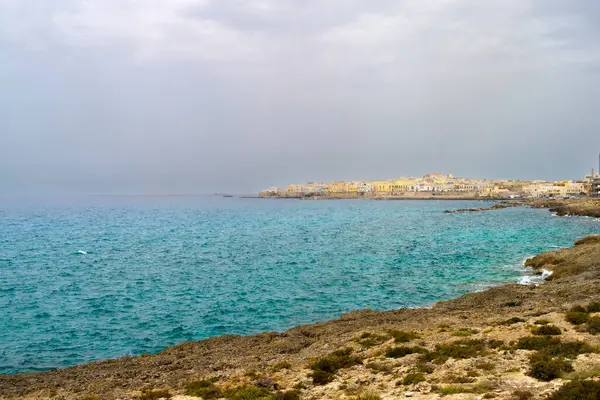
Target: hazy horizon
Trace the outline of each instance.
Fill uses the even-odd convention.
[[[0,0],[0,195],[30,193],[255,193],[270,186],[309,181],[358,180],[422,175],[436,171],[467,177],[495,179],[579,179],[597,165],[600,148],[600,115],[595,109],[600,97],[600,3],[592,0],[486,0],[402,0],[398,1],[322,0],[219,0],[56,0],[48,3],[31,0]]]

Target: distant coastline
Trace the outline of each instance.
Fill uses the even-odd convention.
[[[254,198],[269,199],[282,199],[311,200],[473,200],[490,201],[513,200],[518,198],[507,196],[482,196],[476,193],[454,192],[406,192],[395,194],[359,193],[350,194],[346,193],[340,194],[329,194],[323,195],[310,193],[306,194],[288,193],[284,192],[280,193],[275,193],[261,192]]]

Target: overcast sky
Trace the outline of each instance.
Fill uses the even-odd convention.
[[[196,192],[254,192],[272,185],[313,180],[379,179],[437,171],[472,177],[540,179],[579,178],[597,164],[600,135],[600,0],[55,0],[0,0],[0,192],[74,191],[83,193]]]

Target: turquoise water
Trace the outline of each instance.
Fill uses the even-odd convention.
[[[503,282],[516,282],[527,272],[521,265],[526,256],[560,246],[567,246],[583,235],[600,232],[600,222],[589,218],[555,218],[546,211],[516,208],[484,213],[442,214],[445,209],[486,205],[481,202],[455,201],[312,201],[244,199],[211,197],[126,197],[120,198],[90,198],[71,202],[26,203],[0,203],[0,373],[46,370],[95,360],[158,351],[172,344],[223,334],[247,334],[270,330],[281,331],[296,325],[334,318],[347,311],[366,308],[381,310],[421,306]]]

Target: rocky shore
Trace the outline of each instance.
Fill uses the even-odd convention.
[[[395,310],[382,312],[366,310],[349,313],[336,320],[293,328],[283,333],[270,332],[251,336],[224,336],[173,346],[158,354],[103,361],[50,372],[0,376],[0,399],[156,399],[165,397],[179,399],[225,399],[241,400],[264,399],[349,399],[366,400],[410,398],[419,399],[596,399],[600,388],[600,236],[579,239],[573,247],[540,254],[526,262],[535,271],[549,270],[554,272],[543,284],[521,285],[505,285],[436,304],[432,308]],[[582,201],[551,202],[551,208],[563,210],[568,213],[585,212],[592,217],[600,214],[600,202]],[[535,207],[549,207],[550,203],[540,201],[524,204]]]
[[[547,208],[552,212],[559,216],[587,216],[596,218],[600,218],[600,199],[584,198],[579,199],[534,199],[521,201],[522,204],[535,208]]]
[[[508,208],[520,206],[520,204],[513,202],[514,203],[506,202],[499,202],[490,207],[482,208],[470,208],[466,209],[448,210],[444,211],[444,213],[449,214],[456,213],[477,212],[490,211]]]

